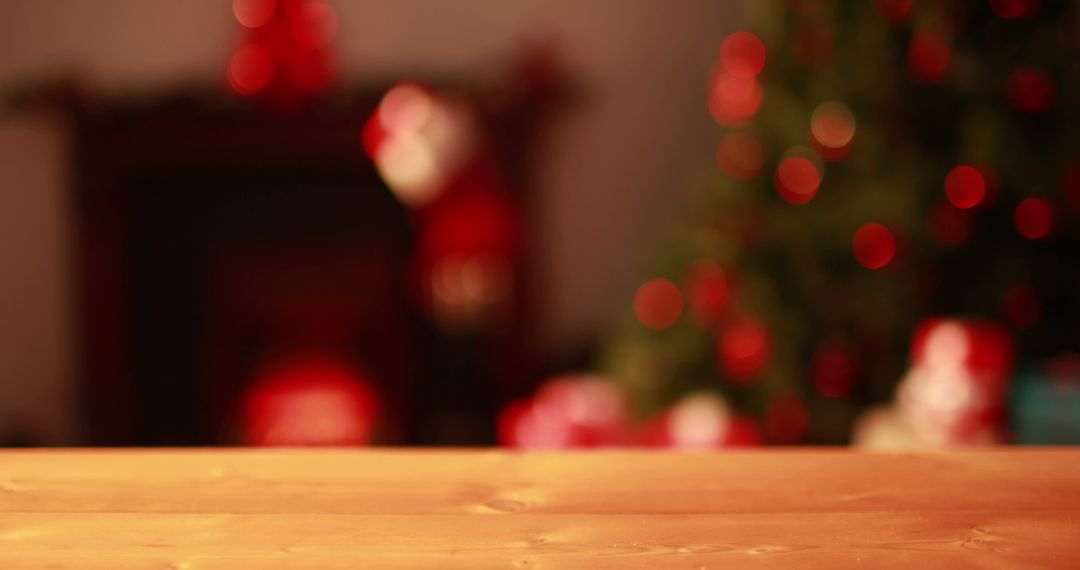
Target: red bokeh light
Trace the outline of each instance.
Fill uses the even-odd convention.
[[[276,12],[278,5],[277,0],[233,0],[233,9],[234,15],[239,23],[245,27],[254,29],[264,26],[272,20]]]
[[[736,32],[726,37],[721,44],[720,62],[725,71],[735,76],[746,78],[756,77],[763,69],[766,61],[766,49],[762,41],[754,34],[747,32]]]
[[[364,445],[370,443],[377,416],[376,400],[368,382],[352,367],[333,359],[316,359],[312,358],[285,363],[272,367],[257,380],[243,401],[244,437],[247,444],[271,446],[313,446]]]
[[[668,279],[658,278],[648,281],[638,288],[634,301],[634,312],[639,321],[646,327],[659,330],[667,328],[676,323],[682,314],[683,306],[683,298],[678,286]]]
[[[1048,111],[1054,105],[1055,89],[1049,78],[1043,71],[1031,68],[1022,68],[1015,71],[1009,76],[1006,86],[1006,92],[1009,102],[1016,110],[1027,113],[1039,113]]]
[[[707,260],[701,260],[694,263],[688,268],[686,282],[688,298],[693,317],[701,324],[711,324],[717,322],[728,308],[731,298],[731,287],[724,269],[714,262]]]
[[[718,351],[719,367],[732,381],[742,384],[752,382],[767,362],[770,355],[768,331],[762,323],[753,319],[745,319],[727,324],[720,337]]]
[[[897,250],[897,243],[893,232],[881,224],[877,223],[867,223],[860,227],[856,232],[853,238],[853,251],[856,259],[860,264],[869,269],[878,269],[886,267],[894,258]]]
[[[792,395],[778,397],[772,401],[767,408],[765,422],[766,434],[771,441],[784,444],[792,444],[801,442],[805,439],[809,426],[809,415],[805,405],[799,397]]]
[[[979,204],[986,197],[987,187],[986,181],[980,170],[968,165],[961,165],[952,169],[948,174],[945,181],[946,194],[950,202],[958,208],[965,209],[971,208]]]
[[[838,398],[848,395],[854,386],[856,371],[856,362],[854,354],[848,349],[842,346],[832,345],[827,345],[820,348],[815,355],[811,365],[811,374],[816,388],[823,395],[830,398]]]
[[[274,64],[270,54],[265,48],[256,44],[241,47],[231,58],[228,67],[228,80],[233,89],[239,94],[250,95],[262,91],[270,82],[274,73]]]
[[[844,149],[850,144],[854,136],[856,128],[855,118],[849,107],[842,103],[834,101],[829,101],[818,106],[812,115],[811,120],[810,132],[813,140],[823,147],[836,150]]]
[[[298,6],[292,18],[291,32],[297,44],[305,48],[314,49],[325,47],[332,41],[337,32],[338,22],[337,14],[325,0],[307,0]]]
[[[816,194],[820,186],[821,174],[817,166],[809,159],[799,156],[790,156],[782,160],[777,168],[775,179],[775,186],[780,197],[791,204],[800,205],[809,202]]]
[[[711,115],[719,124],[729,127],[736,127],[746,124],[759,110],[763,97],[763,91],[759,82],[753,77],[741,77],[725,72],[719,72],[714,75],[712,88],[709,101],[709,110]]]
[[[875,0],[875,6],[879,14],[886,19],[896,22],[901,22],[907,19],[914,4],[914,0]]]
[[[1039,239],[1049,236],[1053,228],[1053,215],[1052,208],[1046,200],[1038,198],[1026,198],[1016,208],[1014,214],[1014,223],[1017,230],[1022,236],[1028,239]]]
[[[1011,324],[1018,329],[1026,329],[1034,326],[1038,319],[1040,310],[1040,304],[1038,295],[1034,288],[1029,285],[1021,285],[1010,288],[1005,294],[1003,300],[1003,312]]]
[[[908,52],[908,67],[916,81],[929,84],[938,83],[944,78],[949,69],[952,57],[952,49],[947,40],[940,34],[930,31],[921,31],[914,34],[910,42]]]
[[[717,162],[722,171],[731,178],[739,180],[749,180],[758,174],[765,161],[765,149],[757,137],[751,133],[743,132],[728,132],[718,144],[717,155]]]

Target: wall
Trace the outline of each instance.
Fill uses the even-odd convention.
[[[542,325],[542,341],[554,353],[573,346],[598,331],[626,306],[632,295],[642,249],[648,246],[679,206],[687,181],[709,164],[714,131],[705,109],[704,83],[720,40],[738,24],[743,2],[635,0],[458,0],[450,2],[410,0],[334,1],[340,20],[337,45],[346,77],[384,77],[402,72],[489,73],[492,66],[507,61],[524,40],[554,37],[585,90],[585,98],[553,125],[541,158],[540,193],[536,206],[540,232],[539,262],[547,319]],[[185,0],[181,2],[131,0],[0,0],[0,91],[49,75],[72,74],[100,90],[117,94],[156,90],[187,81],[217,82],[237,35],[228,0]],[[63,140],[26,125],[15,127],[0,122],[3,138],[0,179],[0,205],[34,203],[6,215],[20,220],[20,247],[0,249],[3,305],[0,342],[21,337],[0,355],[0,401],[19,384],[63,385],[64,366],[28,365],[14,355],[29,346],[68,351],[63,285],[62,174],[55,171]],[[20,319],[48,321],[53,324],[30,332],[19,331],[7,310],[18,308]],[[45,149],[31,154],[17,141],[35,139]],[[0,430],[4,415],[10,417],[18,403],[0,407]],[[45,269],[27,273],[14,270],[32,262]]]

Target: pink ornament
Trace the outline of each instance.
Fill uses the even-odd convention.
[[[538,391],[534,398],[512,404],[503,411],[499,421],[499,440],[504,445],[527,448],[551,448],[558,449],[588,447],[626,446],[634,443],[635,436],[623,393],[611,382],[593,376],[561,376],[548,381]]]

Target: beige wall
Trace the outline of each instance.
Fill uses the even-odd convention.
[[[546,315],[541,338],[552,351],[567,347],[602,328],[630,299],[641,252],[677,209],[687,181],[708,166],[714,132],[705,109],[704,81],[720,39],[738,24],[742,2],[713,0],[378,0],[366,1],[336,0],[340,23],[337,45],[347,77],[385,77],[404,72],[490,73],[492,65],[506,61],[523,39],[558,37],[568,63],[586,90],[586,98],[553,126],[542,155],[537,214],[540,226],[539,260]],[[228,0],[0,0],[0,90],[58,72],[72,74],[101,90],[118,94],[158,89],[187,81],[220,82],[222,66],[237,37]],[[5,397],[22,385],[62,386],[61,376],[67,374],[66,305],[60,301],[63,284],[61,194],[61,145],[48,131],[24,125],[3,129],[0,164],[0,223],[6,240],[17,225],[20,246],[0,248],[0,310],[0,430],[25,401]],[[40,323],[29,332],[15,320]]]

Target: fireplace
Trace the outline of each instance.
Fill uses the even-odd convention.
[[[489,329],[449,330],[439,326],[422,301],[416,283],[419,219],[397,200],[365,153],[361,134],[383,88],[300,112],[274,112],[250,103],[214,101],[194,96],[80,105],[77,120],[76,208],[82,343],[82,379],[89,445],[200,445],[242,442],[241,400],[266,370],[282,360],[313,359],[347,367],[376,394],[380,417],[372,437],[374,443],[481,444],[494,442],[494,412],[509,398],[528,389],[533,379],[527,336],[530,307],[526,302],[525,262],[517,263],[512,319]],[[492,115],[485,117],[493,141],[503,136],[501,148],[523,148],[521,123]],[[516,187],[524,187],[520,154],[508,153],[495,161]]]

